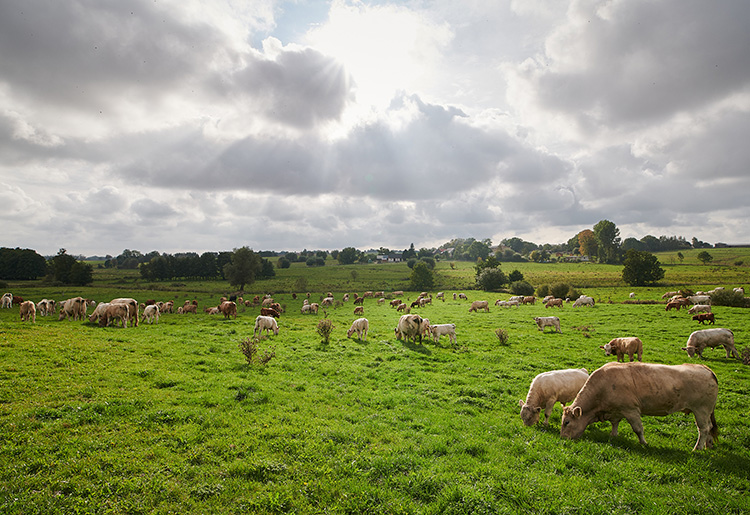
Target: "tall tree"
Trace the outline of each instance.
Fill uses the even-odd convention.
[[[231,256],[231,262],[224,265],[224,274],[230,285],[235,286],[242,291],[246,285],[252,284],[257,276],[259,275],[262,269],[261,257],[246,246],[234,250]]]
[[[614,223],[608,220],[602,220],[595,225],[593,229],[597,242],[598,249],[597,251],[599,262],[603,263],[612,264],[620,262],[620,243],[619,230]]]
[[[656,256],[648,252],[631,249],[626,252],[622,274],[623,281],[632,286],[640,286],[656,282],[663,278],[665,274]]]
[[[589,257],[597,255],[597,241],[593,231],[588,229],[581,231],[578,235],[579,247],[579,251],[582,256],[589,256]]]
[[[353,247],[346,247],[339,252],[337,258],[340,264],[344,265],[351,264],[355,263],[358,258],[358,251]]]
[[[410,277],[411,285],[414,290],[418,291],[431,289],[434,285],[434,278],[433,273],[429,268],[426,263],[419,261],[415,263],[415,264],[411,272]]]

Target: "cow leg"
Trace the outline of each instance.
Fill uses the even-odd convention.
[[[544,413],[545,417],[544,423],[545,425],[549,425],[549,418],[552,411],[555,403],[556,401],[555,399],[551,399],[546,402]]]
[[[618,436],[618,427],[621,419],[619,418],[617,419],[612,419],[611,422],[612,428],[611,432],[611,436]]]
[[[647,445],[644,436],[644,431],[641,419],[639,413],[632,413],[625,416],[631,427],[638,437],[639,441],[642,445]]]

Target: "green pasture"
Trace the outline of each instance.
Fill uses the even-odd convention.
[[[609,437],[609,423],[594,423],[579,441],[564,441],[559,438],[561,407],[556,405],[549,426],[523,427],[518,406],[536,373],[554,369],[585,366],[590,372],[609,361],[598,347],[616,336],[638,336],[644,341],[644,361],[673,364],[691,361],[680,348],[697,326],[684,311],[664,311],[664,304],[624,304],[631,290],[638,300],[658,300],[674,284],[699,289],[750,284],[747,266],[683,264],[665,265],[667,276],[660,286],[634,289],[620,283],[616,267],[588,264],[546,265],[503,263],[505,273],[518,268],[532,284],[567,281],[598,300],[595,308],[546,308],[539,304],[506,309],[492,306],[489,313],[469,313],[467,301],[453,301],[451,293],[463,290],[471,300],[507,298],[509,294],[470,290],[473,272],[470,264],[439,262],[437,272],[446,288],[446,300],[414,311],[436,323],[456,323],[458,343],[401,342],[392,335],[399,314],[392,308],[368,298],[363,306],[371,328],[366,342],[345,336],[354,315],[351,301],[314,315],[299,314],[302,298],[292,299],[292,288],[303,276],[315,302],[330,288],[339,300],[344,292],[406,289],[409,271],[406,265],[330,266],[314,269],[296,265],[246,289],[258,294],[269,292],[284,306],[279,335],[260,339],[260,349],[276,352],[266,366],[248,364],[237,345],[251,334],[259,308],[241,307],[236,320],[207,315],[164,314],[158,324],[124,329],[38,316],[36,324],[20,323],[17,308],[0,310],[0,513],[419,513],[438,514],[527,513],[744,513],[750,511],[750,368],[718,351],[705,351],[705,362],[720,379],[716,416],[721,431],[715,449],[692,453],[697,434],[692,414],[643,418],[648,446],[642,446],[625,422],[618,437]],[[142,300],[197,299],[201,310],[232,290],[222,282],[143,283],[137,276],[108,272],[86,288],[58,287],[41,283],[12,283],[7,290],[35,301],[45,297],[61,300],[77,294],[100,301],[126,295]],[[750,347],[750,310],[715,306],[717,326],[733,329],[739,352]],[[538,331],[532,317],[555,314],[562,319],[562,334]],[[336,327],[328,345],[316,333],[316,324],[326,315]],[[499,327],[509,332],[509,342],[502,346],[494,334]],[[726,276],[711,273],[714,268],[731,270]],[[414,300],[417,293],[408,291],[403,299]]]

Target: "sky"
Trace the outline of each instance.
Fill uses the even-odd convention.
[[[277,250],[436,247],[454,238],[501,239],[515,237],[538,243],[562,243],[605,218],[617,224],[621,237],[674,236],[731,244],[750,243],[750,5],[747,0],[420,0],[409,1],[137,0],[0,0],[0,246],[30,248],[48,256],[63,248],[73,255],[119,255],[124,249],[170,253],[224,251],[245,246],[258,250]]]

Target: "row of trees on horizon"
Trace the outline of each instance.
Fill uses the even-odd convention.
[[[675,251],[694,248],[711,248],[712,245],[693,238],[689,243],[684,237],[647,235],[640,239],[630,238],[621,241],[618,227],[610,220],[602,220],[590,229],[584,229],[564,243],[539,245],[516,237],[504,239],[495,247],[489,239],[455,238],[436,248],[415,248],[413,243],[406,249],[397,252],[384,247],[362,251],[350,246],[339,250],[304,250],[300,252],[254,251],[245,247],[251,254],[241,257],[250,264],[244,266],[252,271],[245,274],[251,280],[275,277],[275,268],[287,268],[296,262],[304,262],[308,266],[324,266],[329,257],[341,264],[370,263],[383,256],[394,257],[407,262],[412,269],[417,261],[424,262],[431,270],[435,265],[435,260],[445,259],[477,262],[492,259],[497,262],[550,262],[564,256],[577,256],[601,263],[622,264],[629,249],[644,252]],[[231,251],[195,253],[191,252],[171,254],[154,251],[144,254],[137,250],[126,249],[116,257],[107,255],[98,266],[105,268],[138,269],[143,279],[153,281],[183,279],[228,279],[231,274],[231,266],[239,248]],[[56,256],[45,258],[32,250],[1,248],[0,253],[0,279],[25,280],[43,277],[66,284],[89,284],[92,280],[93,269],[84,256],[71,256],[62,248]]]

